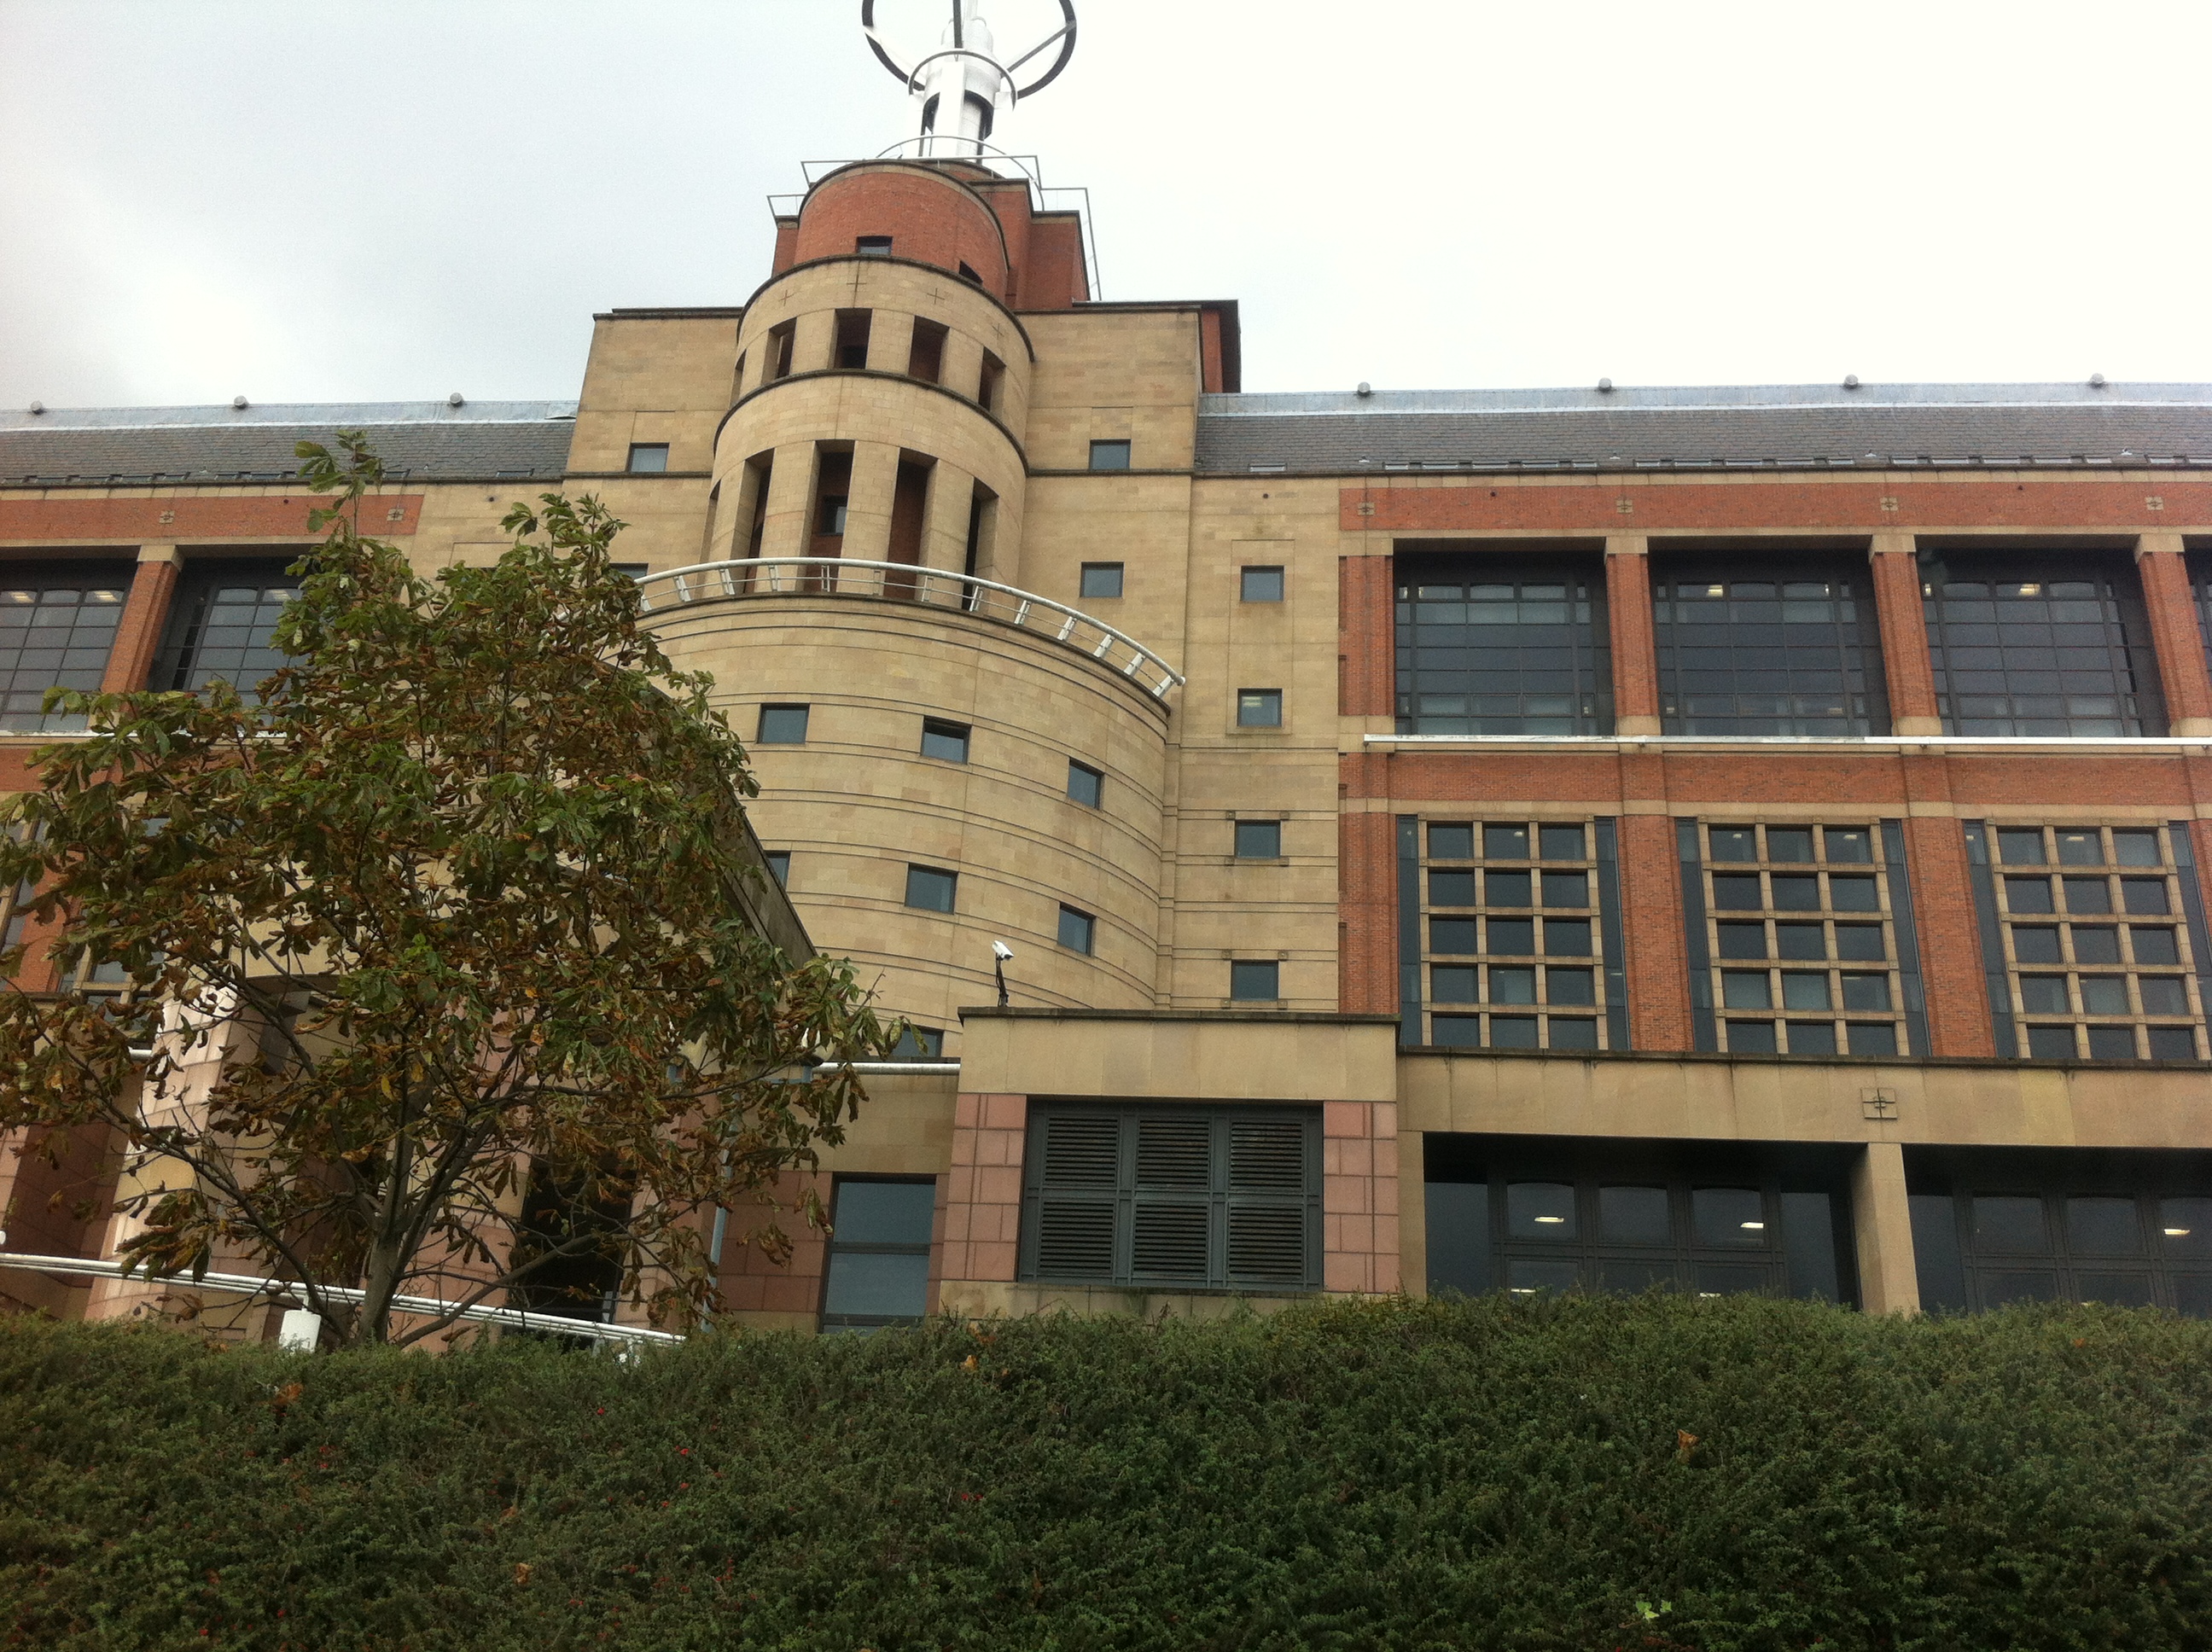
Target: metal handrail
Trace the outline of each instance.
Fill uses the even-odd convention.
[[[639,580],[644,611],[650,615],[700,602],[762,595],[856,595],[950,608],[1044,636],[1100,661],[1164,701],[1170,689],[1182,686],[1186,679],[1152,650],[1114,628],[1062,603],[976,576],[910,564],[833,557],[776,557],[707,562],[644,576]]]
[[[303,1302],[310,1299],[299,1282],[210,1272],[195,1278],[187,1274],[160,1276],[130,1268],[118,1260],[0,1253],[0,1266],[40,1272],[110,1277],[154,1286],[220,1291],[252,1297],[289,1296]],[[687,1339],[680,1334],[638,1327],[568,1318],[555,1315],[479,1304],[460,1309],[455,1319],[635,1345],[675,1344]],[[453,1303],[428,1297],[394,1296],[391,1304],[396,1312],[441,1318],[453,1309]],[[358,1288],[324,1285],[316,1289],[325,1297],[356,1303],[366,1300],[367,1292]]]

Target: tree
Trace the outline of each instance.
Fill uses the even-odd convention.
[[[779,1206],[777,1179],[813,1167],[864,1096],[847,1060],[886,1053],[894,1041],[842,960],[793,961],[758,932],[744,906],[764,877],[743,811],[756,790],[740,743],[707,701],[708,677],[676,671],[640,623],[637,589],[608,556],[619,524],[595,501],[550,495],[505,519],[514,544],[493,565],[416,576],[397,550],[360,533],[361,505],[383,473],[359,435],[342,434],[343,458],[302,443],[303,477],[338,501],[311,519],[327,537],[294,568],[302,584],[275,638],[289,661],[247,699],[222,683],[201,693],[52,694],[49,706],[87,715],[93,733],[37,755],[41,787],[6,806],[0,883],[38,879],[32,918],[58,924],[46,956],[119,967],[131,994],[0,993],[0,1128],[32,1126],[40,1151],[58,1157],[76,1131],[114,1132],[141,1169],[117,1206],[136,1220],[121,1254],[152,1277],[203,1274],[217,1258],[248,1257],[295,1287],[341,1340],[413,1342],[450,1327],[460,1309],[599,1257],[659,1320],[688,1322],[716,1305],[700,1230],[708,1207],[768,1207],[744,1240],[787,1254],[778,1209],[819,1223],[811,1195]],[[396,1296],[444,1297],[442,1313],[395,1320]],[[330,1294],[332,1285],[366,1291],[357,1309]]]

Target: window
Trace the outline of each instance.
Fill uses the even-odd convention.
[[[1085,806],[1095,809],[1102,805],[1103,772],[1081,762],[1069,760],[1066,794],[1070,799]]]
[[[923,756],[950,762],[965,762],[969,759],[970,726],[942,720],[925,719],[922,725],[921,752]]]
[[[1992,999],[1998,1011],[1999,1049],[2036,1060],[2200,1060],[2203,1009],[2197,977],[2199,938],[2185,918],[2198,902],[2193,860],[2179,831],[2153,826],[1985,826],[1973,822],[1966,827],[1969,858],[1984,924]]]
[[[1430,1291],[1476,1294],[1501,1289],[1520,1298],[1575,1290],[1638,1293],[1656,1288],[1710,1297],[1749,1294],[1850,1302],[1856,1297],[1846,1159],[1841,1154],[1720,1148],[1589,1147],[1566,1142],[1512,1142],[1473,1136],[1431,1134],[1425,1144]]]
[[[1110,1285],[1290,1291],[1318,1289],[1321,1282],[1320,1138],[1318,1108],[1109,1107],[1032,1103],[1024,1163],[1019,1271],[1023,1279]]]
[[[942,1058],[944,1033],[941,1029],[921,1027],[909,1023],[903,1027],[892,1054],[893,1060],[938,1060]]]
[[[629,472],[635,474],[659,474],[668,471],[669,444],[665,443],[634,443],[629,444],[626,468]]]
[[[639,562],[618,562],[611,565],[614,572],[626,576],[635,580],[641,580],[648,577],[652,570],[649,563]]]
[[[1238,691],[1237,723],[1239,726],[1274,728],[1282,726],[1282,694],[1279,689],[1246,689]]]
[[[994,354],[987,350],[983,353],[979,377],[977,403],[984,410],[997,412],[1003,397],[1005,363]]]
[[[1407,1041],[1447,1047],[1568,1050],[1620,1048],[1625,1042],[1621,989],[1606,980],[1609,965],[1617,969],[1619,944],[1597,924],[1600,884],[1594,823],[1513,821],[1425,822],[1425,855],[1401,841],[1401,877],[1408,880],[1413,933],[1401,936],[1401,957],[1414,973],[1407,1007],[1418,1023],[1423,1000],[1430,1011],[1426,1029],[1409,1023]],[[1418,834],[1423,823],[1407,820],[1404,828]]]
[[[1398,560],[1396,604],[1396,730],[1399,733],[1571,735],[1610,733],[1613,728],[1608,636],[1602,568],[1571,559],[1401,556]]]
[[[27,915],[22,908],[37,896],[37,879],[27,878],[12,890],[0,889],[0,952],[9,951],[21,944],[28,924]],[[6,829],[13,841],[21,842],[27,829],[19,823]]]
[[[42,712],[44,692],[53,686],[94,692],[100,687],[133,574],[128,564],[70,571],[58,569],[34,574],[18,569],[0,570],[0,729],[17,732],[71,731],[85,727],[83,718]]]
[[[1686,890],[1695,896],[1689,920],[1698,1048],[1755,1054],[1888,1056],[1925,1050],[1920,981],[1899,823],[1744,823],[1680,822]]]
[[[1238,1001],[1272,1002],[1280,999],[1279,963],[1273,960],[1255,961],[1237,960],[1231,963],[1231,999]]]
[[[908,865],[905,903],[909,908],[949,914],[955,910],[957,876],[955,872],[919,865]]]
[[[807,738],[810,709],[807,705],[763,705],[760,709],[757,744],[803,744]]]
[[[201,691],[217,678],[227,680],[250,699],[258,683],[286,663],[271,641],[278,623],[298,594],[298,585],[283,573],[281,562],[193,570],[181,584],[173,605],[164,647],[150,678],[154,687],[173,691]]]
[[[1131,468],[1131,442],[1127,440],[1091,441],[1089,469],[1094,471],[1126,471]]]
[[[1059,908],[1057,939],[1060,945],[1067,950],[1086,955],[1092,954],[1096,925],[1095,917],[1063,904]]]
[[[979,273],[970,265],[963,260],[957,263],[957,272],[961,278],[976,285],[981,285],[981,278]]]
[[[763,857],[769,874],[779,886],[788,888],[791,856],[790,851],[767,851]]]
[[[935,1179],[884,1180],[838,1177],[833,1191],[832,1230],[827,1248],[820,1327],[824,1332],[864,1332],[918,1322],[927,1313],[930,1253],[936,1196]]]
[[[893,252],[894,237],[881,235],[863,235],[856,238],[856,252],[858,256],[874,257],[890,257]]]
[[[823,495],[820,501],[816,532],[818,537],[842,537],[847,530],[848,496],[842,494]]]
[[[2160,1307],[2195,1317],[2212,1317],[2212,1180],[2201,1155],[2125,1151],[2051,1152],[2023,1150],[1953,1152],[1922,1148],[1905,1151],[1907,1187],[1920,1295],[1925,1309],[1984,1310],[2021,1301],[2101,1302],[2127,1307]]]
[[[872,313],[864,309],[836,312],[835,339],[836,366],[845,370],[863,370],[867,367],[872,324]]]
[[[2148,618],[2133,570],[2105,565],[2097,553],[2073,553],[2060,566],[2015,556],[1956,556],[1922,586],[1940,708],[1946,733],[2000,736],[2122,737],[2164,734],[2166,724],[2149,642]]]
[[[1273,820],[1239,820],[1234,823],[1234,855],[1238,859],[1273,859],[1282,858],[1281,822]]]
[[[1080,574],[1080,596],[1085,598],[1120,598],[1123,593],[1124,564],[1119,562],[1083,563]]]
[[[1281,602],[1285,595],[1285,571],[1282,566],[1244,566],[1240,572],[1240,600],[1246,603]]]
[[[793,372],[796,326],[795,320],[781,324],[771,330],[769,336],[767,380],[772,381],[788,375]]]
[[[941,325],[918,319],[915,323],[908,366],[908,376],[924,382],[936,385],[941,381],[945,346],[948,337],[948,330]]]
[[[1744,577],[1723,566],[1687,568],[1659,574],[1655,586],[1654,623],[1664,731],[1672,733],[1726,735],[1863,735],[1887,732],[1888,716],[1881,671],[1878,633],[1869,577],[1863,568],[1793,567],[1794,579]]]

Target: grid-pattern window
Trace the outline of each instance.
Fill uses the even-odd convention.
[[[2052,826],[1997,824],[1969,829],[1969,849],[1986,919],[1992,920],[2002,972],[1990,971],[2001,1009],[2010,1012],[2015,1053],[2029,1059],[2113,1060],[2198,1059],[2203,1054],[2198,946],[2189,908],[2198,900],[2191,857],[2172,827]]]
[[[41,708],[46,690],[55,686],[95,692],[101,684],[131,581],[131,569],[124,567],[50,572],[31,576],[18,571],[0,572],[0,732],[33,732],[82,730],[86,725],[83,717],[45,714]]]
[[[862,1180],[839,1177],[835,1187],[819,1327],[825,1332],[860,1332],[918,1322],[927,1313],[929,1263],[936,1190],[934,1179]]]
[[[1601,572],[1553,559],[1537,563],[1403,557],[1399,561],[1396,602],[1396,731],[1413,734],[1568,735],[1610,733],[1613,726],[1607,629]]]
[[[1654,624],[1665,732],[1729,736],[1865,735],[1887,732],[1888,718],[1881,668],[1878,631],[1869,575],[1844,567],[1797,568],[1798,578],[1743,577],[1724,567],[1663,571],[1655,580]]]
[[[1899,835],[1893,837],[1878,823],[1763,824],[1680,822],[1693,974],[1692,999],[1702,1046],[1741,1054],[1887,1056],[1918,1053],[1913,1025],[1921,1006]]]
[[[1113,1285],[1292,1291],[1319,1288],[1322,1238],[1319,1109],[1032,1104],[1025,1158],[1020,1271],[1023,1278]]]
[[[2094,554],[2069,557],[2063,567],[2029,565],[2014,559],[1959,559],[1923,584],[1923,601],[1941,714],[1946,733],[1990,736],[2122,737],[2164,734],[2166,723],[2144,606],[2133,569],[2102,567]]]
[[[178,591],[162,653],[153,672],[153,685],[162,689],[202,692],[218,678],[229,683],[240,695],[251,700],[259,682],[284,665],[287,658],[271,644],[275,629],[300,592],[296,581],[283,574],[281,563],[258,568],[213,569],[189,579]]]
[[[1426,822],[1421,869],[1421,963],[1429,1011],[1425,1042],[1434,1046],[1515,1049],[1595,1050],[1613,1047],[1607,1014],[1610,996],[1592,822]]]

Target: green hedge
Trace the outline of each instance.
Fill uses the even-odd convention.
[[[452,1357],[222,1351],[176,1332],[0,1323],[0,1637],[37,1649],[689,1649],[1150,1648],[1882,1649],[2204,1648],[2212,1641],[2212,1326],[2120,1310],[2058,1309],[1906,1323],[1789,1302],[1653,1298],[1328,1305],[1210,1325],[1052,1319],[838,1339],[716,1335],[634,1363],[519,1345]]]

